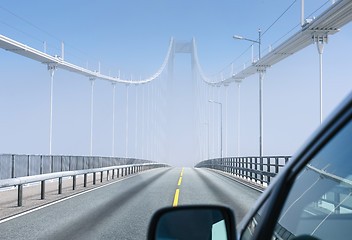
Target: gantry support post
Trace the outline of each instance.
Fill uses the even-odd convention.
[[[145,119],[145,86],[143,83],[142,88],[142,92],[143,90],[142,95],[142,128],[141,132],[142,130],[141,147],[141,158],[144,159],[145,159],[144,156],[145,156],[144,153],[144,149],[145,143],[144,145],[145,128],[145,121],[144,123]]]
[[[215,106],[213,103],[212,108],[213,122],[212,126],[213,125],[213,133],[212,140],[213,138],[212,146],[213,150],[212,152],[213,158],[216,158],[215,149]],[[212,99],[215,99],[215,87],[213,84],[212,93]]]
[[[220,114],[218,116],[218,123],[220,126],[220,134],[218,134],[218,137],[217,146],[220,150],[220,157],[221,159],[223,155],[222,142],[222,103],[220,109]],[[220,103],[221,101],[220,93],[221,89],[221,85],[219,83],[217,86],[218,90],[217,99],[216,101]]]
[[[320,85],[319,83],[320,94],[319,99],[320,97],[320,125],[322,122],[322,113],[323,109],[322,105],[323,99],[322,94],[323,96],[322,89],[322,84],[323,86],[322,77],[322,67],[323,69],[322,62],[322,56],[324,48],[324,43],[328,43],[328,36],[326,32],[314,32],[312,37],[314,42],[317,44],[317,48],[319,56],[319,73]]]
[[[91,77],[93,78],[89,78],[89,79],[91,83],[91,98],[90,115],[90,147],[90,156],[94,155],[93,154],[93,113],[94,97],[94,86],[95,78]]]
[[[49,132],[50,137],[49,144],[49,155],[52,155],[52,131],[53,113],[53,86],[54,72],[57,68],[57,65],[53,63],[49,64],[48,63],[47,67],[50,72],[51,82],[51,86],[50,103],[50,128]]]
[[[150,143],[149,139],[150,133],[150,121],[151,123],[150,116],[151,116],[150,111],[150,87],[151,83],[148,83],[147,88],[147,119],[146,123],[147,137],[145,137],[149,140],[145,141],[146,143],[146,159],[150,159]]]
[[[128,155],[128,120],[129,122],[128,116],[129,112],[128,103],[129,98],[128,93],[129,93],[128,88],[129,88],[129,84],[126,84],[126,137],[125,152],[125,156],[127,159]]]
[[[324,48],[324,42],[317,42],[317,47],[319,55],[319,64],[320,80],[320,125],[322,122],[322,56]]]
[[[241,120],[240,115],[241,111],[240,106],[241,106],[240,101],[241,97],[240,99],[240,85],[242,81],[242,79],[237,79],[234,81],[236,81],[238,89],[238,107],[237,112],[238,110],[237,116],[238,120],[237,118],[237,156],[240,157],[240,118]]]
[[[228,86],[230,85],[226,84],[224,85],[225,87],[225,149],[226,147],[225,153],[225,157],[229,156],[228,155]]]
[[[112,109],[112,157],[116,156],[115,155],[115,103],[116,87],[116,83],[112,83],[113,89],[113,97],[112,102],[113,100]]]
[[[137,159],[138,141],[138,86],[136,83],[135,88],[136,92],[135,101],[136,101],[135,106],[135,159]]]

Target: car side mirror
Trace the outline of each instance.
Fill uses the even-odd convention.
[[[229,208],[221,206],[203,205],[198,205],[194,206],[186,206],[170,207],[164,208],[156,212],[152,218],[149,228],[148,237],[149,240],[162,240],[171,239],[186,240],[190,239],[195,240],[221,240],[236,239],[236,235],[235,220],[233,211]]]

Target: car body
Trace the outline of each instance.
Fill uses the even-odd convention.
[[[272,239],[278,240],[301,239],[349,239],[352,234],[352,112],[352,92],[347,97],[305,144],[285,167],[264,192],[252,210],[243,220],[237,230],[237,239],[245,240]],[[197,215],[197,209],[201,208],[209,211],[209,215],[214,211],[221,211],[224,217],[215,221],[213,216],[206,219],[213,226],[224,221],[227,229],[227,238],[222,234],[219,238],[214,236],[210,239],[234,239],[236,235],[235,227],[232,220],[228,221],[225,219],[234,219],[228,215],[234,214],[231,209],[226,210],[217,206],[188,206],[176,210],[172,208],[164,209],[157,212],[152,220],[148,239],[193,239],[187,237],[191,234],[181,234],[186,237],[175,238],[171,234],[166,238],[165,228],[171,228],[175,232],[183,232],[187,227],[178,227],[174,229],[171,225],[160,224],[166,216],[170,217],[172,212],[177,218],[167,221],[172,222],[179,222],[182,215],[192,216]],[[191,217],[185,217],[183,226],[195,224],[195,220],[186,221]],[[204,212],[199,215],[198,221],[204,221]],[[164,237],[158,238],[157,231],[162,232]],[[213,232],[208,227],[203,230]],[[178,215],[173,212],[179,211]]]
[[[350,93],[347,97],[305,144],[285,167],[284,171],[276,177],[274,182],[267,188],[253,209],[244,219],[241,226],[237,230],[239,239],[296,239],[300,237],[304,239],[347,239],[352,233],[352,184],[352,94]]]

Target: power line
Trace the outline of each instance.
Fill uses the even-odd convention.
[[[278,39],[276,41],[271,44],[272,45],[276,44],[278,42],[290,33],[299,26],[302,25],[300,23],[296,25],[290,30]]]
[[[59,42],[63,41],[61,39],[47,31],[46,30],[39,27],[28,20],[20,16],[6,8],[0,5],[0,8],[4,11],[10,14],[24,22],[36,29],[42,32]],[[70,44],[65,42],[65,45],[90,58],[90,56],[85,52],[77,48]],[[35,37],[6,23],[2,23],[18,31],[23,33],[32,38],[37,40],[39,39]],[[81,59],[82,60],[86,60],[74,54],[69,54],[71,55]],[[60,50],[59,48],[55,47],[55,49]],[[93,60],[97,61],[99,60],[95,59]],[[41,41],[42,43],[42,40],[38,40]]]
[[[277,40],[273,43],[270,45],[273,45],[280,41],[283,38],[293,31],[294,29],[301,25],[300,23],[296,25],[290,30]],[[318,8],[310,14],[307,16],[310,17],[322,8],[328,3],[331,1],[329,0],[328,0],[324,3]]]
[[[15,30],[22,33],[23,34],[24,34],[33,39],[42,43],[42,40],[34,36],[19,29],[5,22],[0,20],[0,24],[1,22],[2,24]]]
[[[272,23],[262,34],[262,36],[277,22],[278,22],[279,19],[291,8],[294,4],[295,2],[296,4],[297,0],[294,0],[286,10]]]
[[[251,47],[251,45],[247,48],[239,55],[228,64],[219,71],[217,72],[219,73],[213,74],[211,75],[214,76],[222,72],[227,68],[231,66],[231,64],[232,64],[242,57]]]
[[[38,30],[43,32],[55,39],[59,41],[61,41],[61,40],[52,34],[41,28],[35,25],[29,21],[18,15],[11,11],[7,9],[2,6],[0,6],[0,8],[7,12],[8,13],[12,15],[26,23],[30,25]]]
[[[317,9],[309,15],[307,16],[310,17],[318,11],[328,3],[331,1],[329,0],[328,0]]]
[[[237,57],[224,67],[216,74],[214,74],[212,75],[217,75],[219,73],[223,72],[224,70],[230,66],[240,58],[251,48],[252,44],[251,44]],[[294,4],[298,0],[294,0],[282,13],[262,34],[262,36],[274,25],[275,25],[278,21]],[[256,39],[259,40],[259,39],[260,38]]]
[[[298,0],[294,0],[283,12],[262,34],[262,36],[276,23],[282,18],[285,14],[297,1]],[[218,72],[217,74],[212,74],[215,75],[216,75],[222,72],[241,57],[250,49],[252,44],[249,47],[244,50],[241,54],[228,64],[219,71]],[[302,24],[300,24],[300,23],[296,25],[290,30],[278,39],[273,43],[270,45],[274,45],[285,37],[295,29]],[[307,16],[310,17],[321,9],[327,4],[331,1],[329,0],[323,3],[323,4],[310,14]],[[255,39],[258,41],[259,39],[260,38]],[[268,48],[264,49],[267,50]]]

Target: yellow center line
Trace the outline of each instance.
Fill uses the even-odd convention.
[[[176,189],[176,190],[173,203],[173,207],[176,207],[178,204],[179,193],[179,189]],[[181,177],[179,178],[178,185],[179,187],[181,184],[182,179],[184,168],[183,166],[181,173]]]
[[[179,191],[179,189],[176,189],[174,200],[173,205],[173,207],[176,207],[178,203]]]
[[[178,183],[178,185],[181,185],[182,177],[180,177]]]

